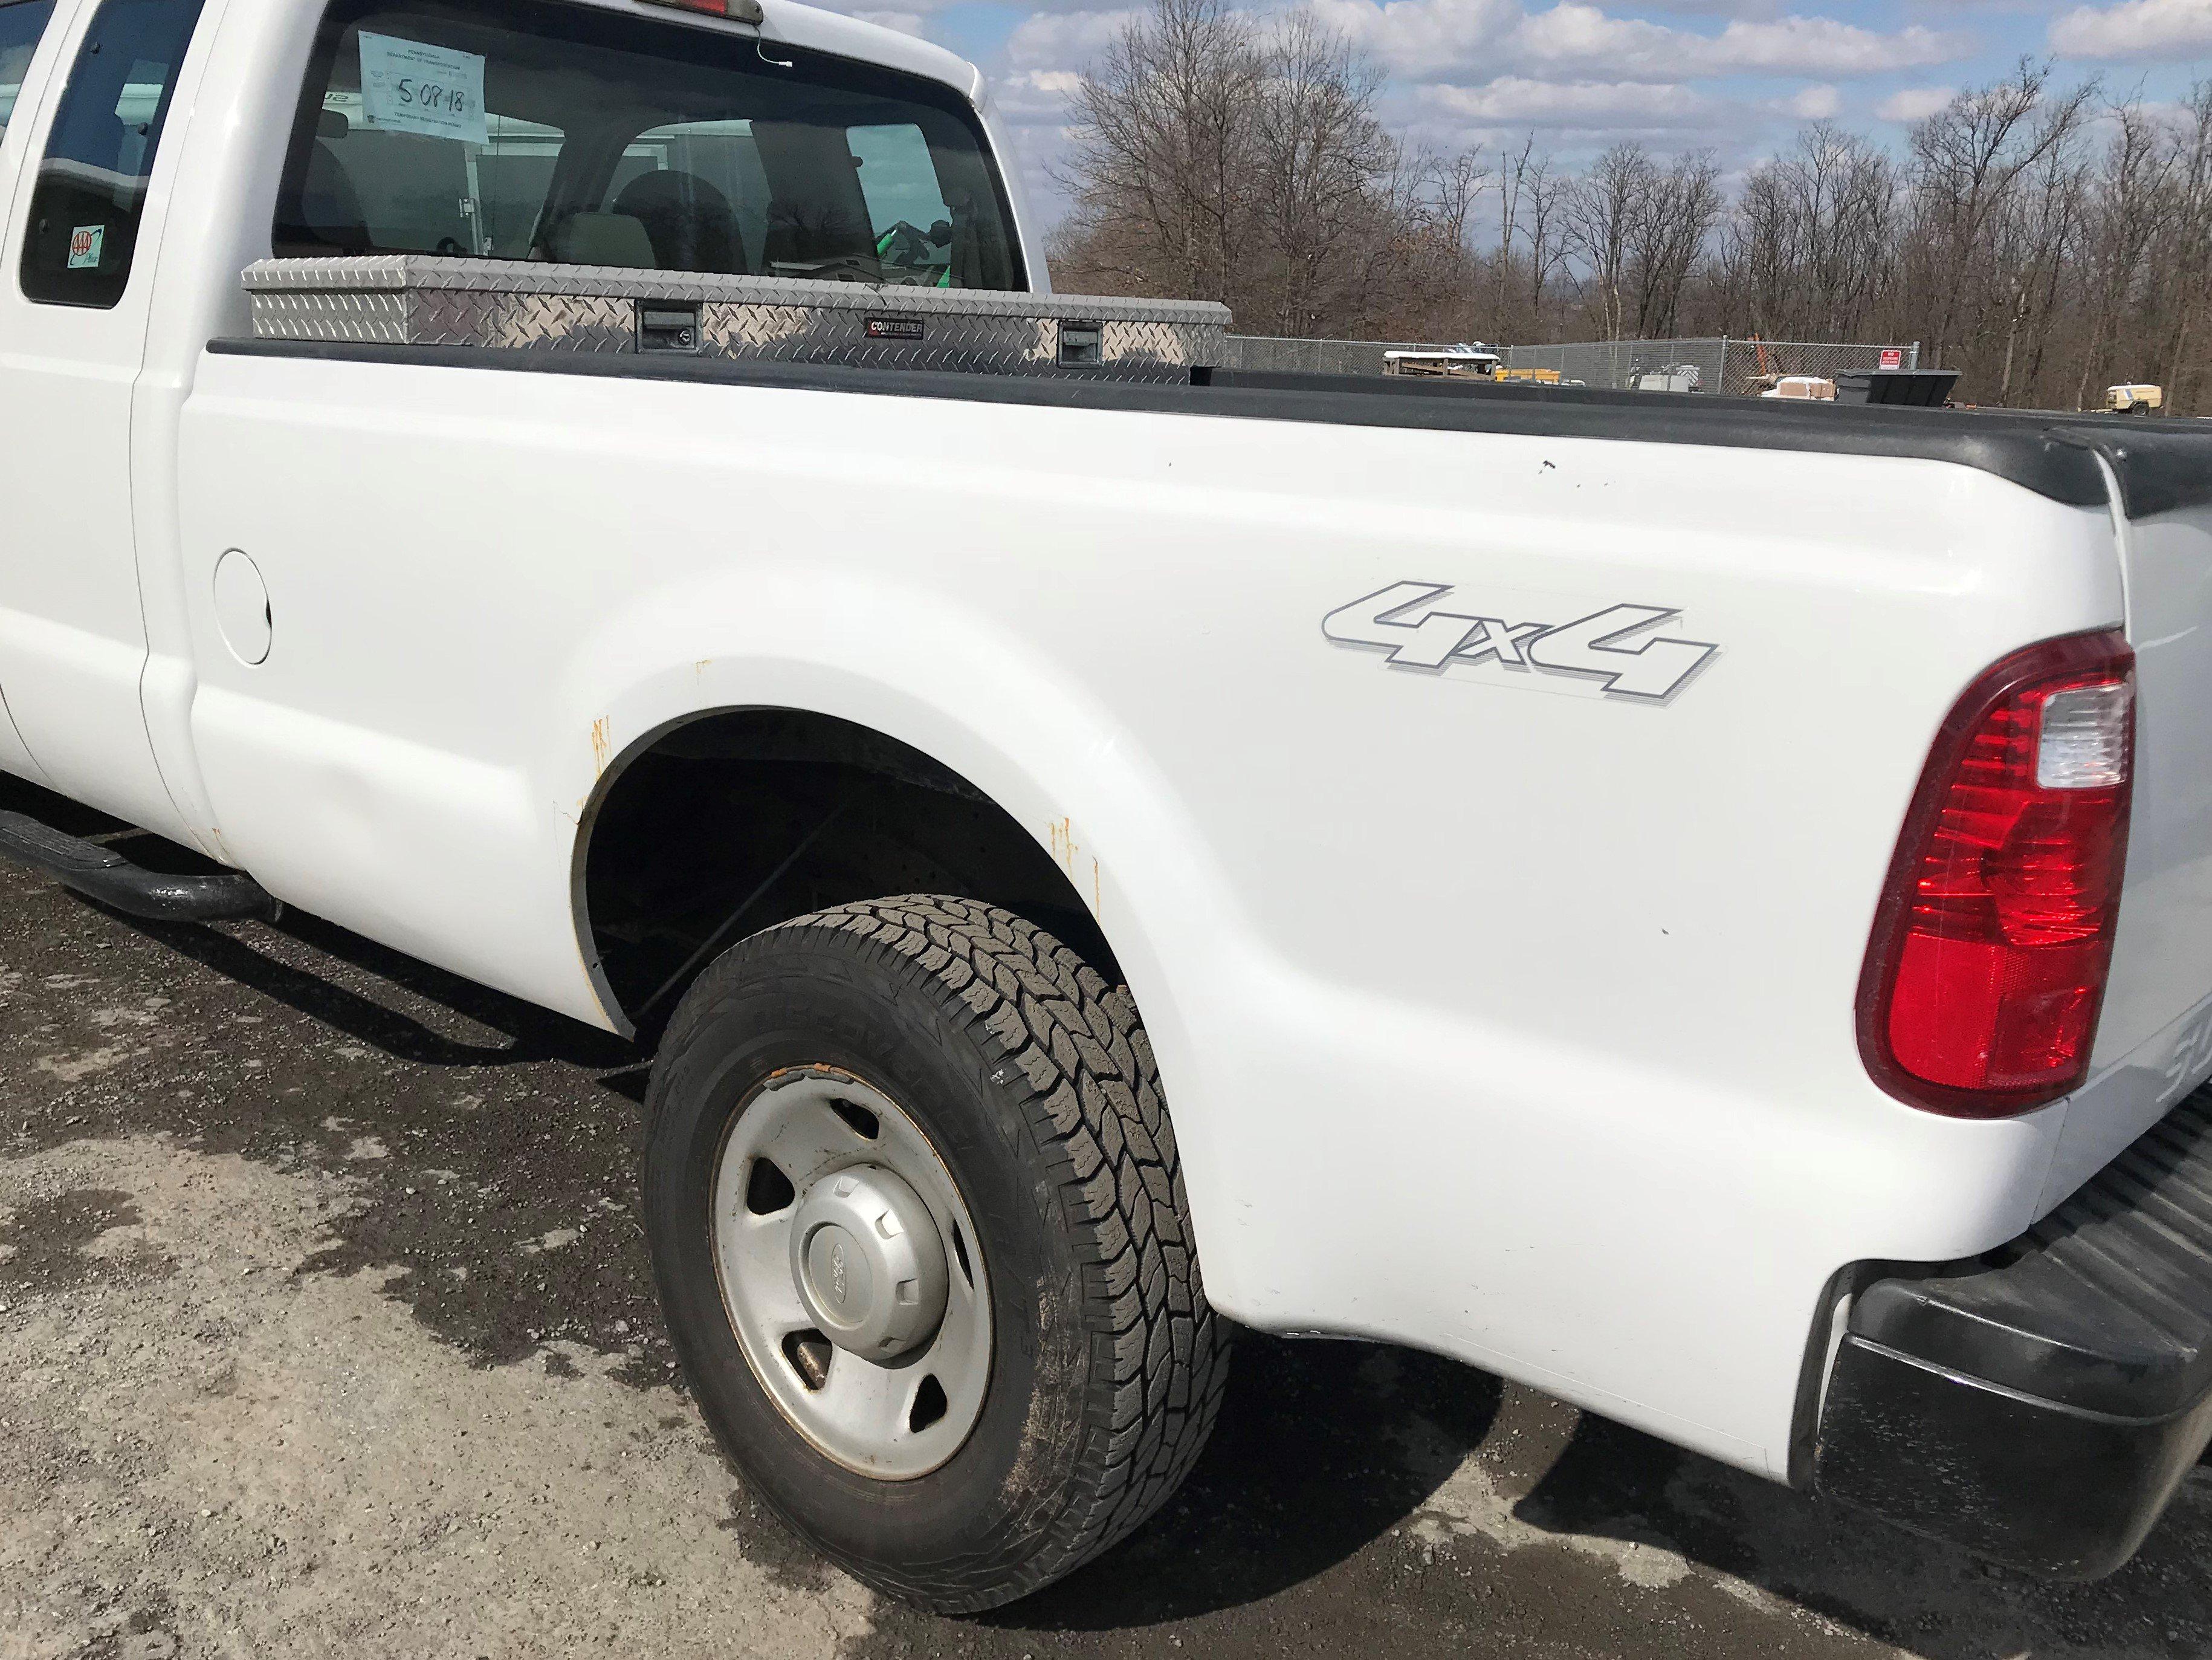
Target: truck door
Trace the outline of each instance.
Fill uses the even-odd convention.
[[[200,17],[202,0],[103,0],[76,9],[76,39],[63,43],[69,68],[23,134],[9,134],[9,152],[23,157],[0,255],[0,448],[9,477],[0,554],[0,679],[16,732],[45,778],[69,794],[146,827],[173,833],[181,827],[157,769],[141,709],[139,685],[148,652],[136,561],[131,483],[132,398],[142,366],[166,180],[156,173],[181,67]]]

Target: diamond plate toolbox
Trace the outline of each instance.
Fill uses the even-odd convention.
[[[831,281],[669,273],[617,268],[424,256],[389,255],[260,261],[243,273],[257,338],[486,348],[604,355],[684,356],[734,361],[818,363],[1022,374],[1081,367],[1110,370],[1115,378],[1187,382],[1193,369],[1223,367],[1229,312],[1212,303],[1006,293]]]

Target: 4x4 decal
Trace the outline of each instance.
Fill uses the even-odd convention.
[[[1623,644],[1680,616],[1678,609],[1620,604],[1563,623],[1510,623],[1503,617],[1439,610],[1436,606],[1453,592],[1451,585],[1401,581],[1339,608],[1322,618],[1323,635],[1338,644],[1385,648],[1392,666],[1439,672],[1456,665],[1483,666],[1575,677],[1595,683],[1604,694],[1653,702],[1667,700],[1718,651],[1717,644],[1662,635]]]

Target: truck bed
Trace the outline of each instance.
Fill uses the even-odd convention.
[[[2130,519],[2212,502],[2212,423],[2145,425],[2098,415],[1914,409],[1449,380],[1227,369],[1227,308],[1203,302],[976,291],[421,256],[262,260],[245,271],[255,337],[216,344],[214,350],[484,365],[489,353],[509,368],[1260,419],[1933,459],[1978,468],[2070,506],[2105,504],[2110,465]]]

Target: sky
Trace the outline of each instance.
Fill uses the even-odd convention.
[[[1257,10],[1304,4],[1368,51],[1389,74],[1379,112],[1400,137],[1449,153],[1537,136],[1538,144],[1571,165],[1626,137],[1662,152],[1711,148],[1731,173],[1774,149],[1807,120],[1827,117],[1897,145],[1910,122],[1940,106],[1954,90],[1999,77],[2022,55],[2056,58],[2062,80],[2101,76],[2109,94],[2166,101],[2184,95],[2193,78],[2212,76],[2212,0],[1677,0],[1667,4],[1547,0],[1255,0]],[[1133,13],[1070,0],[1006,4],[1003,0],[815,0],[940,43],[981,65],[992,80],[1033,206],[1049,224],[1065,211],[1051,169],[1063,151],[1067,94],[1087,62]]]

